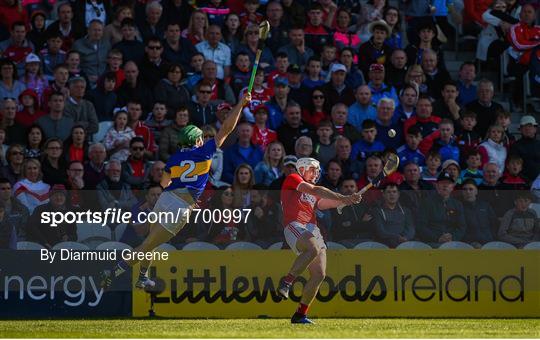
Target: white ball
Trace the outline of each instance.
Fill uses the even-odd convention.
[[[396,135],[396,131],[394,129],[390,129],[388,132],[388,136],[392,138],[394,138]]]

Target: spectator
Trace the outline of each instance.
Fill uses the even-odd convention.
[[[24,72],[24,65],[26,57],[35,50],[34,46],[31,41],[27,37],[27,27],[25,22],[18,21],[13,23],[10,28],[10,39],[0,42],[0,50],[3,51],[3,56],[12,61],[16,66],[19,75]]]
[[[400,195],[400,199],[403,205],[411,210],[413,218],[416,221],[421,208],[421,203],[427,196],[431,194],[431,190],[433,190],[433,186],[428,182],[422,179],[421,178],[421,170],[419,165],[413,162],[409,161],[404,164],[403,169],[404,181],[399,185]]]
[[[126,161],[122,163],[122,182],[129,184],[132,190],[137,191],[142,191],[149,177],[150,173],[151,164],[144,160],[144,139],[138,136],[131,139],[129,144],[130,154]]]
[[[84,169],[84,180],[86,188],[90,190],[95,190],[98,183],[105,179],[105,168],[106,150],[103,144],[99,143],[95,143],[90,145],[88,149],[88,160],[85,164]]]
[[[368,85],[370,89],[371,93],[371,99],[373,104],[377,105],[382,98],[388,98],[392,99],[395,103],[399,101],[398,96],[395,88],[391,86],[387,86],[384,82],[385,76],[385,69],[384,65],[375,63],[369,66],[369,71],[368,75],[369,79]]]
[[[73,19],[73,11],[72,6],[70,2],[62,2],[57,8],[57,15],[58,19],[47,27],[46,34],[48,37],[51,34],[61,34],[63,42],[62,43],[62,50],[67,51],[71,50],[73,43],[78,39],[85,35],[82,28],[86,26],[81,26],[74,24]]]
[[[112,47],[123,39],[122,28],[122,23],[124,19],[128,18],[133,19],[133,11],[131,7],[122,5],[117,7],[115,11],[114,18],[104,29],[104,36],[109,42]]]
[[[392,48],[385,44],[385,40],[391,35],[391,27],[383,20],[378,20],[370,23],[368,27],[369,32],[372,34],[371,38],[360,46],[358,54],[358,67],[364,73],[364,78],[368,78],[369,69],[372,64],[384,64],[389,61],[392,53]]]
[[[414,86],[419,94],[418,97],[421,95],[428,95],[428,88],[426,84],[427,77],[426,77],[425,73],[422,68],[418,63],[413,65],[409,66],[405,77],[405,82]]]
[[[278,219],[279,211],[279,206],[271,202],[268,197],[267,186],[255,185],[251,191],[251,204],[249,208],[253,211],[248,218],[246,228],[249,235],[249,239],[253,242],[260,245],[264,248],[266,248],[272,244],[282,241],[283,237],[283,230],[280,223],[274,223]]]
[[[251,63],[249,59],[249,55],[245,52],[239,52],[236,56],[231,78],[232,84],[231,84],[235,95],[239,94],[241,90],[247,87],[249,83],[251,75]],[[262,82],[260,82],[259,86],[262,87]],[[263,72],[264,75],[264,69]]]
[[[89,101],[93,104],[97,118],[99,122],[106,121],[111,121],[113,117],[113,111],[117,104],[118,98],[116,91],[116,74],[113,72],[107,72],[103,77],[103,81],[97,84],[96,88],[91,90],[87,97]]]
[[[64,63],[67,62],[67,55],[66,51],[62,50],[63,37],[61,33],[58,32],[48,35],[46,48],[35,51],[37,55],[39,51],[39,56],[40,56],[44,66],[42,71],[45,75],[48,80],[52,80],[55,67]],[[76,52],[79,57],[81,56]]]
[[[116,78],[115,87],[115,91],[121,86],[125,79],[125,72],[121,67],[123,64],[123,56],[121,51],[113,49],[110,49],[107,54],[107,61],[106,68],[103,74],[110,72],[114,73]],[[103,82],[103,75],[100,75],[97,82],[98,84]]]
[[[468,110],[464,110],[461,114],[460,123],[460,134],[457,135],[456,140],[460,148],[460,155],[465,156],[474,150],[476,150],[478,145],[483,141],[479,134],[475,131],[475,127],[477,123],[476,117],[476,113]]]
[[[363,121],[367,119],[375,120],[377,115],[376,105],[373,103],[371,90],[368,85],[360,85],[356,90],[355,99],[356,97],[356,102],[349,107],[348,122],[354,126],[357,130],[361,130]]]
[[[303,69],[310,57],[314,56],[314,51],[310,47],[306,46],[304,30],[300,27],[293,27],[288,30],[289,43],[279,48],[278,51],[280,53],[282,52],[288,54],[288,59],[290,64],[295,64],[299,66]]]
[[[429,95],[436,100],[440,100],[442,97],[442,93],[443,85],[451,80],[451,78],[448,72],[444,67],[444,64],[438,60],[436,52],[430,49],[426,49],[423,53],[422,62],[422,68],[426,76],[426,83],[428,90]]]
[[[536,241],[540,241],[540,221],[535,211],[529,208],[532,199],[531,194],[527,191],[519,191],[514,200],[514,208],[507,211],[502,218],[498,232],[498,240],[512,244],[518,248],[523,248],[523,246],[530,242]]]
[[[8,179],[11,185],[15,184],[18,180],[22,179],[22,166],[24,159],[24,147],[19,144],[12,144],[7,150],[6,154],[7,162],[8,164],[1,167],[0,170],[1,177]]]
[[[78,161],[82,163],[86,159],[88,146],[88,142],[86,136],[86,131],[82,125],[74,125],[71,131],[70,137],[64,142],[65,157],[68,164],[73,161]]]
[[[49,108],[48,105],[51,95],[56,92],[61,93],[66,100],[69,95],[68,80],[70,76],[70,73],[67,66],[62,64],[56,66],[53,70],[53,78],[52,83],[44,91],[43,96],[41,102],[43,111],[48,111]]]
[[[69,88],[70,94],[69,98],[65,104],[64,113],[66,116],[72,118],[75,124],[82,125],[88,136],[98,132],[99,124],[96,112],[93,103],[83,98],[86,91],[86,81],[81,77],[77,77],[69,79]]]
[[[480,185],[483,180],[483,172],[484,171],[480,170],[482,165],[480,152],[477,150],[471,150],[466,157],[467,168],[461,171],[460,176],[459,183],[463,183],[469,179],[474,181],[476,186]]]
[[[304,26],[304,22],[302,21],[291,23],[284,19],[284,14],[283,5],[278,1],[270,1],[266,8],[266,17],[270,24],[270,32],[266,42],[267,45],[275,55],[282,46],[288,45],[290,38],[290,26],[298,27],[297,32]],[[299,50],[301,54],[304,54],[302,46]],[[292,62],[297,64],[296,62]]]
[[[398,149],[403,143],[403,131],[401,123],[393,121],[395,106],[394,101],[390,98],[381,98],[377,106],[377,121],[376,119],[377,136],[376,140],[382,143],[386,148],[390,148],[394,150]]]
[[[165,102],[167,107],[169,116],[173,116],[177,109],[188,104],[191,96],[189,92],[184,85],[181,85],[185,73],[182,67],[178,64],[173,64],[169,66],[167,73],[167,77],[161,80],[155,88],[154,97],[157,101]]]
[[[329,28],[324,25],[323,18],[323,9],[320,3],[313,3],[307,12],[307,18],[308,18],[306,26],[304,29],[305,35],[306,45],[312,49],[316,54],[320,54],[324,45],[333,43],[333,37],[332,32]]]
[[[28,128],[26,148],[24,154],[24,158],[41,158],[42,153],[42,149],[44,142],[44,133],[40,126],[35,123]],[[5,163],[7,164],[7,160]]]
[[[228,184],[220,180],[222,176],[223,170],[223,151],[221,148],[217,148],[213,156],[210,170],[209,175],[209,180],[211,184],[215,187],[220,187]],[[215,128],[210,125],[206,125],[201,128],[203,131],[203,135],[205,142],[215,137],[217,133]]]
[[[106,177],[96,187],[99,202],[101,210],[105,210],[108,208],[117,208],[128,209],[136,203],[136,199],[129,185],[121,180],[121,163],[117,160],[113,159],[106,164],[105,169]]]
[[[275,85],[274,81],[278,79],[278,78],[287,79],[288,75],[287,71],[290,65],[289,61],[288,56],[285,52],[280,52],[276,54],[274,65],[273,64],[274,69],[268,74],[267,79],[267,84],[269,88],[273,88]],[[319,67],[321,63],[317,57],[312,57],[307,61],[309,66],[309,61],[314,59],[318,61]],[[320,72],[320,66],[319,68],[319,74]]]
[[[152,93],[153,93],[149,86],[143,81],[142,77],[139,77],[139,70],[136,64],[132,61],[128,61],[124,66],[125,80],[122,85],[117,91],[120,104],[125,104],[129,101],[133,100],[138,101],[142,104],[144,110],[150,111],[154,101]]]
[[[364,241],[368,241],[373,239],[375,230],[372,221],[373,217],[369,212],[368,206],[363,202],[347,206],[342,209],[342,214],[338,214],[336,209],[331,210],[332,218],[331,238],[335,242],[339,242],[349,248],[353,248],[357,244]],[[359,191],[355,179],[347,178],[341,182],[340,193],[344,195],[350,195]]]
[[[422,172],[422,179],[426,181],[431,183],[435,183],[437,178],[439,175],[439,169],[441,165],[441,156],[438,150],[431,150],[426,156],[426,165]]]
[[[166,27],[165,36],[165,40],[163,41],[164,49],[162,56],[166,60],[170,63],[181,65],[189,65],[192,57],[196,50],[188,39],[181,37],[181,33],[180,24],[176,22],[168,22]],[[185,76],[184,71],[182,75]]]
[[[383,169],[383,161],[379,155],[372,155],[366,159],[364,172],[357,182],[358,188],[363,188],[370,183],[372,183],[381,173]],[[382,196],[381,191],[377,188],[373,187],[364,194],[364,200],[369,207],[373,207]]]
[[[377,22],[382,21],[383,17],[383,10],[387,3],[385,0],[381,1],[370,1],[364,4],[358,5],[358,16],[356,26],[357,34],[362,41],[368,40],[373,33],[373,22]],[[388,37],[390,34],[388,32]]]
[[[108,131],[104,140],[104,144],[109,154],[111,159],[122,161],[120,162],[126,161],[129,155],[129,151],[130,141],[135,135],[132,129],[127,125],[128,117],[127,113],[125,109],[120,109],[115,113],[114,124]]]
[[[142,243],[148,234],[150,229],[150,222],[140,223],[136,223],[140,221],[134,221],[133,223],[129,223],[126,228],[119,241],[129,245],[132,247],[137,247]],[[156,184],[148,188],[145,193],[144,198],[141,202],[138,202],[135,206],[131,208],[131,212],[136,212],[132,215],[137,216],[141,212],[148,213],[152,211],[159,197],[163,190],[160,186]]]
[[[491,125],[488,129],[487,136],[487,140],[478,146],[478,151],[480,152],[482,161],[482,165],[489,163],[495,163],[499,168],[499,172],[502,173],[505,168],[505,163],[507,155],[507,150],[504,145],[503,142],[504,131],[503,128],[497,125]]]
[[[336,156],[336,152],[335,143],[333,139],[333,125],[331,121],[327,120],[323,120],[318,124],[316,132],[318,139],[315,144],[313,148],[313,153],[316,159],[318,159],[323,167],[324,169],[328,162]]]
[[[536,119],[532,116],[522,116],[520,122],[520,126],[521,138],[513,144],[510,150],[510,153],[519,155],[524,160],[523,169],[523,175],[528,178],[535,178],[540,172],[540,141],[536,140],[537,124]]]
[[[95,19],[88,24],[88,35],[85,37],[78,40],[73,44],[73,48],[81,54],[81,67],[84,73],[87,75],[92,87],[96,84],[98,78],[105,70],[106,61],[108,53],[111,48],[110,43],[103,36],[103,31],[104,25],[102,21]]]
[[[164,35],[164,20],[162,20],[163,8],[160,2],[155,1],[151,1],[146,3],[145,10],[145,16],[143,20],[139,23],[139,31],[141,34],[143,41],[148,42],[151,37],[157,37],[158,39],[162,39]]]
[[[466,231],[466,224],[464,212],[461,202],[451,197],[455,184],[453,178],[447,172],[441,172],[435,185],[436,193],[424,201],[422,205],[422,210],[417,219],[417,234],[421,241],[429,243],[437,247],[444,243],[452,241],[461,241]]]
[[[22,106],[22,110],[18,112],[15,116],[15,122],[19,125],[27,128],[34,124],[36,120],[45,115],[45,112],[40,110],[39,105],[39,99],[37,93],[31,89],[27,89],[19,95],[19,102]]]
[[[145,85],[153,89],[158,84],[160,80],[166,76],[170,66],[171,65],[162,58],[163,50],[163,45],[159,37],[151,37],[147,39],[145,49],[145,55],[142,61],[139,65],[141,70],[140,74]]]
[[[497,112],[503,110],[501,105],[493,100],[494,94],[494,87],[492,82],[486,79],[482,79],[478,84],[477,94],[478,98],[477,100],[469,103],[466,108],[476,113],[477,117],[477,123],[476,130],[480,136],[485,136],[489,126],[493,125],[495,122]]]
[[[189,124],[189,111],[184,107],[180,107],[176,112],[175,119],[172,124],[171,124],[164,129],[160,136],[159,149],[160,159],[165,162],[167,161],[172,154],[174,154],[178,147],[178,135],[183,128]]]
[[[240,164],[236,169],[234,174],[234,178],[233,182],[232,187],[234,194],[234,202],[233,204],[235,208],[247,208],[251,203],[251,191],[255,183],[255,178],[254,173],[252,167],[247,164]]]
[[[51,200],[48,203],[38,206],[30,217],[28,222],[30,235],[29,240],[39,243],[48,249],[52,249],[55,244],[65,241],[76,241],[77,239],[76,224],[65,222],[58,224],[55,228],[51,227],[50,223],[42,223],[41,216],[44,212],[53,212],[66,213],[69,211],[73,211],[74,209],[67,201],[67,192],[65,186],[61,184],[54,184],[51,188],[49,195]]]
[[[349,48],[353,55],[354,64],[357,64],[358,58],[357,56],[358,50],[362,42],[359,36],[351,29],[352,17],[352,13],[346,8],[342,7],[337,9],[336,14],[336,21],[334,27],[333,40],[336,46],[340,51],[344,51]]]
[[[506,162],[506,169],[501,179],[501,183],[503,188],[510,190],[530,190],[531,188],[530,181],[522,175],[523,165],[523,160],[519,155],[512,154],[507,157]]]
[[[147,185],[147,189],[148,189],[154,186],[160,186],[161,179],[163,175],[163,172],[165,167],[165,163],[161,161],[154,161],[152,165]]]
[[[234,174],[238,166],[245,163],[248,164],[253,169],[263,158],[263,154],[260,148],[250,143],[253,131],[253,127],[247,122],[241,122],[238,126],[238,142],[224,150],[223,181],[228,183],[232,183],[234,178]]]
[[[102,0],[90,0],[90,3],[87,2],[85,3],[76,2],[73,9],[74,13],[74,24],[76,25],[88,27],[92,21],[98,21],[104,24],[111,21],[111,2]]]
[[[458,90],[459,94],[458,99],[458,104],[463,107],[476,100],[477,100],[477,86],[473,83],[476,77],[476,67],[474,63],[470,62],[464,62],[460,67],[458,77]]]
[[[294,150],[294,146],[297,139],[301,136],[311,136],[311,127],[301,121],[301,108],[299,104],[291,101],[287,105],[285,116],[285,122],[279,127],[277,131],[278,135],[278,139],[283,142],[285,148],[286,154],[292,154]]]
[[[255,59],[258,48],[260,46],[259,41],[259,28],[258,24],[249,24],[244,32],[243,43],[237,49],[236,53],[247,53],[249,57],[251,65],[255,64]],[[274,58],[269,48],[265,46],[262,50],[259,63],[259,67],[265,69],[274,65]]]
[[[326,166],[326,170],[320,181],[320,185],[325,187],[335,192],[339,192],[342,179],[342,171],[341,164],[336,160],[330,160]]]
[[[35,53],[31,53],[26,56],[25,60],[24,69],[24,74],[21,80],[24,84],[27,89],[30,89],[36,92],[39,98],[41,98],[46,87],[48,87],[48,82],[43,73],[43,70],[41,66],[41,60]],[[39,105],[39,100],[37,104]]]
[[[362,136],[360,132],[351,124],[347,122],[348,112],[348,107],[344,104],[338,103],[332,106],[331,113],[331,120],[333,125],[334,135],[342,135],[346,137],[353,143],[360,139]]]
[[[459,122],[460,116],[460,112],[461,108],[457,102],[457,98],[459,95],[457,83],[450,80],[442,85],[442,98],[435,102],[434,107],[434,111],[435,115],[440,117],[452,120],[455,127]]]
[[[24,91],[26,87],[22,82],[18,80],[17,69],[15,63],[9,59],[0,59],[0,98],[18,98],[20,94]]]
[[[362,139],[354,143],[352,147],[351,155],[351,159],[360,161],[363,164],[369,156],[379,153],[382,153],[386,147],[381,142],[376,140],[377,134],[377,126],[375,120],[367,119],[362,122],[362,128],[361,133]]]
[[[212,85],[207,81],[203,79],[197,84],[195,96],[192,99],[188,106],[189,111],[191,114],[192,123],[198,126],[200,126],[214,123],[217,119],[216,114],[216,105],[211,103],[210,99],[212,95]]]
[[[458,162],[452,159],[447,159],[447,160],[443,162],[442,167],[441,165],[442,172],[445,172],[449,174],[455,183],[459,183],[459,181],[461,170],[460,166]]]
[[[230,75],[231,57],[231,52],[229,47],[220,41],[222,37],[220,26],[214,25],[209,25],[206,36],[207,40],[199,43],[194,47],[205,56],[205,59],[209,59],[215,61],[217,68],[217,78],[222,80]]]
[[[255,183],[264,185],[265,186],[269,186],[271,183],[282,175],[283,162],[285,155],[284,147],[282,143],[278,141],[272,141],[267,147],[263,156],[263,160],[256,165],[254,169]]]
[[[503,0],[497,0],[492,3],[489,8],[482,14],[482,18],[485,20],[486,24],[480,34],[478,39],[478,43],[476,51],[476,59],[486,62],[489,59],[498,58],[509,46],[508,42],[505,41],[504,36],[508,31],[511,25],[520,21],[505,12],[507,12],[507,3]]]
[[[435,58],[440,67],[445,69],[444,64],[443,54],[439,47],[439,42],[437,39],[437,29],[434,22],[431,20],[422,20],[422,23],[416,28],[417,36],[414,40],[410,40],[409,44],[405,49],[409,66],[416,64],[422,65],[423,61],[425,50],[431,50],[435,52]]]
[[[403,130],[406,131],[412,126],[416,125],[421,131],[423,137],[426,137],[437,130],[440,122],[441,122],[441,118],[432,115],[433,109],[431,100],[428,96],[420,95],[417,102],[416,109],[416,116],[413,116],[404,122]]]
[[[222,248],[231,243],[244,240],[245,236],[245,229],[242,224],[235,223],[232,221],[229,223],[218,221],[214,221],[209,225],[207,239]],[[211,206],[212,209],[219,209],[221,212],[234,209],[234,202],[235,194],[232,188],[228,187],[220,187],[212,199]]]
[[[46,139],[52,138],[54,137],[63,140],[67,139],[74,124],[73,118],[64,116],[65,99],[63,94],[58,92],[50,94],[48,103],[49,111],[47,115],[43,116],[37,120],[37,124],[44,130]]]
[[[504,132],[503,139],[503,143],[507,149],[510,149],[511,145],[515,144],[516,138],[513,133],[512,134],[509,130],[511,123],[511,113],[507,111],[499,111],[497,114],[496,121],[495,125],[499,125],[503,128]]]
[[[216,109],[216,121],[211,126],[217,131],[222,125],[226,118],[230,114],[232,107],[228,102],[220,103]],[[225,148],[230,146],[236,143],[237,137],[237,128],[236,126],[232,133],[226,138],[221,147],[221,148]],[[221,186],[223,185],[218,185]]]
[[[137,65],[141,63],[144,57],[144,44],[140,41],[137,38],[138,33],[135,20],[131,18],[124,18],[121,22],[122,39],[113,45],[113,49],[115,49],[121,52],[124,58],[124,61],[134,61]]]
[[[398,89],[403,89],[406,84],[405,81],[405,77],[408,69],[407,64],[407,56],[404,50],[400,49],[394,49],[391,56],[390,61],[386,69],[385,76],[385,82],[391,87]]]
[[[409,162],[412,162],[420,166],[425,166],[425,158],[424,153],[419,150],[419,146],[422,140],[421,130],[416,126],[411,126],[405,135],[405,144],[397,149],[396,151],[399,158],[399,169],[403,171],[403,167]]]
[[[207,14],[199,9],[194,11],[190,18],[187,28],[182,31],[182,36],[190,41],[194,46],[198,43],[205,41],[208,28],[209,24]]]
[[[268,102],[266,104],[269,109],[269,128],[275,131],[284,123],[284,115],[287,110],[289,104],[289,100],[288,96],[290,89],[288,86],[288,79],[279,77],[275,80],[274,85],[274,97]]]
[[[243,30],[241,26],[239,15],[236,13],[232,12],[227,15],[223,29],[223,40],[226,45],[230,48],[233,55],[238,55],[237,51],[238,51],[240,45],[243,38]]]
[[[313,151],[313,144],[311,138],[307,136],[301,136],[296,140],[295,145],[295,156],[299,159],[305,157],[309,157],[312,155]]]
[[[419,145],[419,149],[423,154],[427,154],[430,150],[434,149],[438,150],[441,156],[441,160],[443,163],[447,160],[451,159],[457,162],[460,162],[460,150],[458,145],[455,140],[454,129],[454,125],[452,121],[448,119],[444,119],[440,121],[438,129],[424,138]]]
[[[154,159],[154,156],[158,148],[152,132],[148,126],[141,120],[142,112],[142,108],[141,103],[135,100],[133,100],[128,102],[127,106],[128,116],[128,125],[134,132],[136,136],[140,136],[143,138],[145,146],[145,156],[149,159]]]
[[[498,218],[501,218],[505,211],[511,208],[512,203],[509,199],[509,193],[504,191],[500,181],[501,173],[496,163],[488,163],[483,166],[483,182],[478,186],[479,190],[479,198],[489,203],[496,213]]]
[[[306,87],[309,89],[313,89],[320,86],[324,85],[325,81],[322,77],[321,70],[321,60],[317,57],[311,57],[308,61],[305,71],[305,75],[302,81],[302,86]],[[277,72],[275,76],[279,75]],[[280,76],[286,76],[284,74]]]
[[[2,114],[0,120],[0,127],[4,130],[5,134],[5,140],[7,144],[18,143],[23,144],[25,141],[24,126],[23,126],[15,121],[17,110],[17,104],[16,99],[9,98],[5,98],[2,102],[3,106],[0,112]]]
[[[268,88],[263,84],[265,75],[264,74],[264,70],[261,68],[257,68],[252,89],[252,99],[250,103],[242,110],[243,117],[251,123],[255,123],[255,115],[256,109],[264,108],[264,103],[272,99],[273,94],[272,90]],[[240,99],[248,92],[248,85],[246,87],[240,90]],[[268,109],[266,109],[266,113],[268,114]]]
[[[264,151],[269,144],[277,140],[277,133],[271,129],[267,128],[268,116],[269,111],[267,105],[261,104],[254,109],[255,117],[254,131],[252,137],[252,143],[255,145],[259,145]]]
[[[156,141],[160,141],[161,134],[164,129],[172,124],[172,121],[166,118],[166,105],[162,102],[156,101],[153,106],[152,112],[150,113],[148,117],[145,121],[145,125],[149,127]]]
[[[32,214],[35,208],[40,205],[48,203],[49,197],[48,195],[50,186],[42,181],[42,175],[40,162],[35,159],[29,159],[24,161],[21,171],[22,179],[15,183],[13,187],[13,194],[24,206],[28,208],[30,214]]]
[[[365,84],[365,80],[363,74],[357,67],[353,62],[355,56],[354,51],[348,47],[341,50],[340,57],[339,61],[346,66],[347,70],[346,78],[344,83],[351,89],[355,90],[361,85]]]
[[[345,84],[345,80],[347,69],[344,65],[340,64],[333,64],[330,70],[330,80],[327,84],[323,86],[323,91],[325,94],[326,100],[328,107],[332,107],[336,104],[340,103],[349,106],[353,104],[355,100],[354,91]]]
[[[351,159],[352,149],[351,142],[347,138],[342,136],[338,136],[335,140],[336,156],[335,158],[340,162],[342,169],[344,178],[350,177],[356,180],[360,179],[360,175],[363,171],[364,164],[356,159]]]
[[[16,198],[12,194],[12,186],[8,179],[2,177],[0,180],[0,203],[4,208],[4,220],[10,223],[10,225],[15,227],[16,235],[18,241],[26,241],[29,237],[29,227],[27,224],[29,217],[28,209]]]
[[[499,222],[492,207],[486,202],[478,199],[478,187],[473,179],[467,179],[462,183],[461,190],[460,188],[463,198],[463,205],[465,217],[467,225],[466,231],[463,240],[478,249],[484,244],[496,240],[496,233],[498,229]]]
[[[83,194],[84,190],[86,190],[84,180],[84,166],[82,162],[77,160],[69,162],[67,169],[67,175],[66,186],[69,191],[68,194],[68,202],[76,208],[93,208],[94,200],[89,197],[88,198],[88,194]]]
[[[28,23],[28,11],[24,10],[21,4],[16,1],[9,0],[7,1],[3,1],[0,5],[0,23],[1,21],[0,30],[3,33],[8,30],[12,27],[13,23],[20,21],[24,23]],[[4,36],[1,37],[4,38]]]
[[[63,141],[57,138],[49,138],[44,145],[44,156],[41,162],[41,167],[43,174],[43,181],[51,186],[55,184],[65,184],[67,176],[66,170],[67,166],[65,161],[65,157],[63,157]]]
[[[275,204],[280,204],[280,194],[282,185],[286,177],[291,174],[296,172],[296,164],[297,160],[296,156],[292,155],[286,155],[283,160],[283,165],[281,169],[282,175],[273,181],[272,182],[269,187],[269,197],[271,201]]]
[[[400,192],[396,183],[388,183],[382,188],[383,196],[383,200],[380,205],[375,208],[373,213],[375,226],[376,230],[375,233],[378,240],[392,248],[396,247],[400,244],[412,240],[415,234],[415,226],[412,214],[410,210],[399,203]]]
[[[224,100],[231,104],[236,104],[236,99],[234,93],[232,89],[227,83],[227,82],[217,78],[217,67],[216,63],[212,60],[205,60],[202,65],[201,74],[202,78],[201,79],[210,84],[212,89],[210,100],[212,104],[216,105],[220,104]]]

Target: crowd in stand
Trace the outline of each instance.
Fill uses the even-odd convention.
[[[516,78],[513,88],[514,107],[519,107],[524,75],[529,75],[532,94],[540,92],[540,26],[536,25],[538,2],[514,0],[404,0],[396,7],[384,0],[355,1],[351,0],[209,0],[102,0],[70,1],[0,0],[0,248],[14,248],[17,241],[33,241],[49,248],[62,241],[77,241],[77,224],[64,223],[54,228],[39,219],[43,211],[80,211],[116,208],[134,212],[151,211],[162,190],[159,183],[167,159],[176,151],[178,132],[189,123],[202,127],[205,139],[212,138],[247,87],[259,43],[259,23],[268,19],[270,29],[255,77],[251,103],[245,109],[235,131],[215,154],[201,208],[227,210],[251,208],[247,223],[189,223],[170,243],[180,245],[199,240],[223,246],[242,239],[265,247],[283,240],[279,194],[283,178],[294,171],[297,158],[315,156],[322,164],[320,184],[346,195],[358,191],[380,174],[390,151],[400,157],[400,170],[366,193],[361,204],[344,208],[340,215],[336,210],[318,212],[318,221],[327,239],[350,247],[365,240],[377,240],[393,248],[406,241],[419,240],[435,247],[450,241],[464,241],[477,247],[497,239],[521,247],[540,238],[540,221],[537,214],[540,197],[540,147],[535,116],[521,116],[518,135],[511,132],[512,118],[508,103],[495,102],[494,84],[478,71],[479,61],[497,60],[501,52],[509,55],[508,73]],[[463,62],[456,80],[450,75],[444,53],[460,33],[478,38],[477,61]],[[119,240],[134,247],[144,240],[150,225],[135,221],[127,226]]]

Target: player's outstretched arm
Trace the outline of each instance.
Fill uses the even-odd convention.
[[[168,187],[171,182],[171,176],[169,172],[165,171],[164,171],[161,179],[160,184],[163,189],[167,187]]]
[[[322,199],[319,201],[317,206],[319,210],[323,210],[336,208],[345,205],[350,205],[360,203],[362,196],[360,193],[356,193],[356,194],[344,196],[345,198],[346,199],[340,201],[327,199]]]
[[[223,123],[223,124],[217,133],[215,137],[215,142],[218,149],[223,143],[228,136],[234,129],[238,121],[243,108],[246,105],[251,101],[251,93],[246,93],[242,99],[237,104],[232,110]]]
[[[335,192],[327,188],[321,186],[317,186],[306,182],[301,182],[298,187],[297,190],[304,193],[307,193],[320,198],[321,199],[318,204],[318,209],[322,210],[327,209],[334,208],[341,205],[349,205],[354,204],[360,202],[362,196],[356,195],[350,195],[346,196]]]

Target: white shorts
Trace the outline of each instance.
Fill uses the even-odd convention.
[[[177,221],[162,220],[158,223],[175,236],[186,224],[190,213],[194,207],[194,204],[190,204],[180,197],[179,195],[190,195],[186,190],[174,190],[170,191],[163,191],[152,210],[159,215],[160,212],[173,212],[175,217],[180,209],[179,217]]]
[[[284,232],[285,238],[289,246],[298,256],[301,252],[296,248],[297,241],[303,233],[308,232],[312,234],[315,237],[316,243],[322,250],[327,248],[321,233],[317,225],[309,223],[307,224],[302,224],[298,222],[291,222],[284,228]]]

